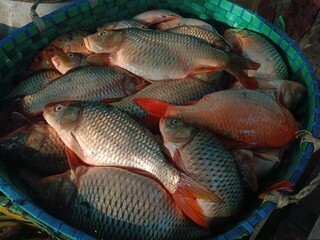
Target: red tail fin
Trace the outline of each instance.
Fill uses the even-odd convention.
[[[259,199],[264,199],[264,197],[270,193],[275,191],[282,190],[289,192],[293,192],[293,190],[292,188],[295,184],[287,180],[283,180],[283,181],[278,182],[270,186],[269,188],[259,195]]]
[[[194,180],[186,175],[180,172],[180,181],[178,186],[176,190],[172,195],[175,201],[184,213],[195,222],[199,225],[203,227],[207,227],[208,226],[205,215],[204,215],[203,211],[199,205],[196,199],[203,199],[209,202],[214,202],[218,204],[222,202],[220,198],[209,189],[206,187],[198,183]]]
[[[166,113],[169,106],[172,106],[168,103],[157,100],[149,98],[136,98],[138,99],[134,99],[135,103],[142,107],[144,109],[149,113],[154,116],[159,117],[166,117]]]

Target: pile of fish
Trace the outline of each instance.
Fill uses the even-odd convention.
[[[13,162],[25,180],[38,195],[45,209],[69,224],[99,239],[194,239],[212,236],[217,226],[226,223],[242,210],[246,194],[258,191],[260,179],[267,177],[281,161],[284,151],[297,136],[300,129],[291,111],[297,107],[304,97],[307,88],[297,82],[291,81],[285,62],[275,47],[259,34],[245,29],[226,29],[220,33],[212,26],[198,19],[184,18],[171,10],[159,9],[141,13],[131,19],[125,19],[100,26],[95,33],[80,31],[65,33],[59,36],[37,54],[29,68],[33,73],[15,86],[1,104],[0,120],[4,126],[1,130],[0,146],[3,158]]]

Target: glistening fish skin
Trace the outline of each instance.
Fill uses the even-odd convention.
[[[206,41],[214,47],[224,51],[228,52],[232,51],[231,47],[228,44],[218,32],[210,30],[195,26],[179,26],[168,30],[167,31],[193,36],[201,39]]]
[[[132,18],[134,20],[136,20],[148,26],[158,23],[172,20],[178,18],[182,18],[181,16],[174,12],[170,10],[166,9],[158,9],[154,10],[151,10],[143,12],[137,15]]]
[[[301,102],[304,97],[306,93],[306,88],[301,84],[297,82],[286,80],[278,79],[260,78],[256,78],[259,86],[256,90],[267,94],[277,101],[287,109],[293,109]],[[237,81],[231,85],[231,88],[243,88]]]
[[[214,92],[219,89],[220,83],[223,80],[220,71],[216,73],[211,75],[209,80],[205,81],[200,80],[189,77],[190,78],[175,80],[171,80],[160,82],[156,82],[146,87],[140,91],[136,93],[124,98],[118,102],[110,103],[114,106],[129,113],[133,116],[141,118],[146,116],[147,112],[143,108],[136,104],[133,100],[137,98],[151,98],[167,102],[173,104],[180,105],[187,102],[200,99],[205,95]]]
[[[21,81],[20,83],[13,88],[8,97],[12,97],[21,95],[25,95],[33,93],[39,90],[45,86],[45,85],[61,76],[61,75],[58,71],[54,70],[46,70],[44,71],[36,72],[26,79]]]
[[[34,184],[35,190],[39,191],[43,202],[50,205],[54,210],[54,214],[61,213],[59,217],[72,226],[82,230],[88,234],[99,239],[148,239],[152,240],[171,239],[201,239],[209,235],[208,232],[198,227],[187,219],[162,186],[150,178],[135,174],[126,170],[122,169],[106,167],[80,167],[75,170],[73,175],[70,171],[63,174],[49,177],[41,180]]]
[[[22,104],[24,112],[30,115],[36,115],[42,112],[46,104],[50,102],[54,102],[72,100],[80,100],[97,101],[105,99],[119,98],[127,96],[137,91],[136,87],[143,85],[145,81],[120,68],[114,67],[87,66],[64,75],[47,85],[39,91],[33,94],[24,96],[22,99]]]
[[[256,81],[245,74],[243,69],[255,69],[259,68],[259,64],[233,54],[229,54],[221,50],[212,47],[205,41],[196,37],[167,31],[146,30],[134,28],[129,29],[121,29],[102,32],[83,38],[87,48],[94,53],[102,53],[91,56],[87,60],[92,63],[99,62],[107,63],[121,67],[149,81],[158,81],[170,79],[181,79],[194,74],[215,71],[220,68],[235,76],[245,87],[254,89],[257,85]],[[102,54],[104,59],[100,59]]]
[[[272,148],[284,147],[296,138],[299,126],[291,113],[265,93],[246,89],[230,89],[209,94],[204,97],[195,104],[187,106],[178,106],[159,101],[152,99],[142,98],[133,100],[153,115],[160,117],[169,117],[181,119],[183,122],[207,129],[219,135],[238,143],[238,148],[253,148],[274,147]]]
[[[62,173],[68,170],[69,168],[67,157],[65,153],[65,145],[51,126],[43,122],[36,123],[38,124],[25,127],[14,134],[3,139],[0,142],[1,155],[5,157],[9,157],[17,162],[17,164],[32,171],[39,176],[47,176]]]
[[[97,103],[81,103],[58,103],[48,104],[45,109],[43,115],[46,120],[57,132],[68,148],[72,150],[82,161],[90,165],[101,166],[114,166],[138,169],[147,173],[160,181],[171,194],[177,203],[181,203],[180,207],[195,221],[202,226],[206,226],[202,218],[202,212],[195,201],[199,198],[219,203],[220,199],[216,197],[214,193],[207,188],[199,184],[173,166],[163,152],[162,147],[146,129],[128,115],[120,110],[114,107]]]
[[[179,19],[175,19],[168,21],[163,22],[156,25],[155,28],[161,30],[165,30],[174,28],[180,26],[194,26],[211,31],[215,30],[214,29],[211,25],[203,21],[197,19],[191,18],[177,18]]]
[[[253,61],[261,64],[260,68],[257,71],[249,72],[249,76],[252,76],[262,78],[268,78],[289,79],[288,71],[285,63],[282,57],[274,46],[267,40],[257,33],[244,29],[229,29],[224,32],[224,37],[231,47],[242,56],[247,58]]]
[[[58,36],[51,41],[50,44],[55,46],[63,50],[63,52],[70,52],[86,54],[91,54],[85,46],[83,40],[83,38],[89,35],[90,35],[90,33],[85,31],[79,30],[76,31],[74,31],[63,33]]]
[[[185,170],[185,172],[218,194],[223,201],[223,204],[211,204],[204,201],[199,203],[209,221],[212,225],[217,221],[221,221],[233,215],[242,207],[243,193],[238,171],[234,160],[231,154],[213,134],[207,131],[185,124],[179,120],[172,118],[162,118],[160,121],[160,130],[164,140],[164,144],[169,151],[174,161]]]
[[[105,24],[102,26],[97,28],[97,31],[100,32],[108,30],[116,29],[133,28],[139,28],[143,29],[147,28],[147,26],[140,22],[136,20],[132,19],[125,19],[118,21],[114,22],[110,22]]]
[[[70,70],[75,68],[78,67],[91,65],[86,61],[87,57],[86,56],[80,53],[76,53],[66,52],[68,53],[63,53],[55,55],[51,58],[51,60],[56,69],[61,73],[64,74]]]

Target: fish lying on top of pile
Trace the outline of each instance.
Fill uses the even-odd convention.
[[[225,33],[219,32],[212,26],[198,19],[184,18],[171,10],[159,9],[141,13],[131,19],[124,19],[99,26],[96,33],[78,31],[61,34],[39,52],[28,69],[35,72],[31,79],[23,80],[0,105],[0,147],[4,150],[2,157],[9,158],[16,153],[18,160],[14,163],[22,167],[33,164],[27,169],[40,177],[49,176],[41,180],[24,176],[54,215],[63,210],[61,217],[69,224],[82,230],[96,238],[129,239],[190,239],[208,237],[217,225],[226,223],[241,211],[247,191],[257,192],[260,178],[267,177],[274,167],[280,163],[284,151],[296,137],[300,128],[290,110],[294,109],[301,103],[307,89],[299,83],[291,81],[284,61],[276,48],[259,34],[243,29],[227,29]],[[150,131],[161,134],[162,140],[157,140]],[[22,119],[28,124],[16,130]],[[46,165],[42,172],[37,164]],[[42,122],[44,118],[49,125]]]

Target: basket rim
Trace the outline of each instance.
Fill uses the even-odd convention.
[[[230,4],[230,13],[234,8],[238,8],[242,9],[242,13],[239,15],[249,14],[253,17],[255,17],[265,24],[270,27],[270,31],[278,33],[283,39],[287,41],[292,48],[296,51],[296,54],[302,58],[303,62],[307,68],[307,72],[311,77],[311,84],[315,87],[315,92],[314,96],[316,103],[320,103],[320,94],[318,82],[313,68],[297,45],[284,31],[268,21],[257,13],[247,9],[236,3],[226,0],[211,0],[211,2],[219,6],[224,3]],[[246,215],[246,220],[242,221],[233,227],[231,230],[227,231],[216,237],[218,239],[231,239],[240,238],[244,236],[252,234],[256,225],[262,220],[270,215],[276,207],[276,203],[268,202],[261,205],[258,208]],[[295,166],[293,173],[290,177],[289,180],[296,183],[299,179],[311,157],[313,149],[311,144],[305,143],[302,147],[303,152],[301,154],[299,164]],[[14,190],[1,176],[0,179],[0,189],[13,203],[32,204],[21,195]],[[90,6],[89,0],[78,0],[80,1],[73,2],[42,17],[42,19],[49,19],[58,14],[64,12],[73,7],[80,9],[80,4],[86,4],[89,8]],[[27,33],[27,30],[36,25],[31,22],[16,30],[1,40],[0,41],[0,50],[3,45],[11,41],[15,42],[15,37],[22,33]],[[320,113],[319,104],[316,104],[314,111],[314,121],[310,127],[311,133],[315,136],[319,136],[320,130]],[[86,236],[82,231],[76,230],[68,225],[61,223],[61,226],[54,230],[54,232],[61,232],[62,226],[65,225],[62,229],[66,232],[68,228],[76,232],[76,238],[82,236]],[[44,219],[41,214],[36,217],[39,221],[46,221],[47,216],[57,221],[61,221],[45,213],[46,217]],[[33,205],[36,208],[44,212],[42,209],[38,208]],[[79,238],[83,240],[88,238]],[[72,236],[67,236],[70,237],[74,239]],[[264,35],[268,37],[265,33]]]

